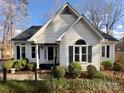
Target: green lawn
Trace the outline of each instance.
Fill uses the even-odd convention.
[[[62,79],[58,80],[54,79],[55,80],[36,81],[38,82],[32,81],[7,81],[5,82],[1,81],[0,84],[0,93],[122,93],[120,92],[124,93],[124,81],[120,81],[106,80],[102,80],[96,79],[92,80],[86,79],[78,80],[80,79],[72,79],[66,80]]]

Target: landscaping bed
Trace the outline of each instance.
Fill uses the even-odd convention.
[[[34,82],[36,81],[14,81],[0,82],[0,93],[124,93],[124,81],[120,81],[106,80],[92,79],[94,80],[86,79],[83,80],[79,79],[62,79],[56,80],[58,79],[54,79],[52,80],[48,80],[40,81]]]
[[[124,72],[117,71],[105,70],[101,72],[105,75],[105,77],[112,79],[124,80]]]

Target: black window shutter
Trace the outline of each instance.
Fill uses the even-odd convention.
[[[88,63],[91,63],[92,61],[92,46],[88,46]]]
[[[73,46],[69,46],[69,62],[73,62]]]
[[[108,59],[110,56],[110,46],[107,46],[106,50],[107,52],[106,53]]]
[[[17,59],[20,59],[20,46],[17,46],[16,49],[16,53]]]

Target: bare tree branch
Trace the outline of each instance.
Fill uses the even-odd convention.
[[[100,30],[104,28],[106,31],[106,33],[111,34],[112,34],[111,31],[113,30],[114,24],[115,26],[117,22],[124,16],[123,9],[122,1],[120,0],[103,0],[105,1],[101,0],[88,0],[88,2],[85,8],[86,11],[88,11],[88,15],[87,13],[86,15],[91,22],[96,28]],[[117,2],[119,3],[116,3]]]

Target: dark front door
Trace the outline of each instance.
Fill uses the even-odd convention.
[[[52,47],[48,47],[48,60],[53,60],[54,58],[54,48]]]
[[[17,53],[17,59],[20,59],[20,46],[18,46],[16,47]]]

